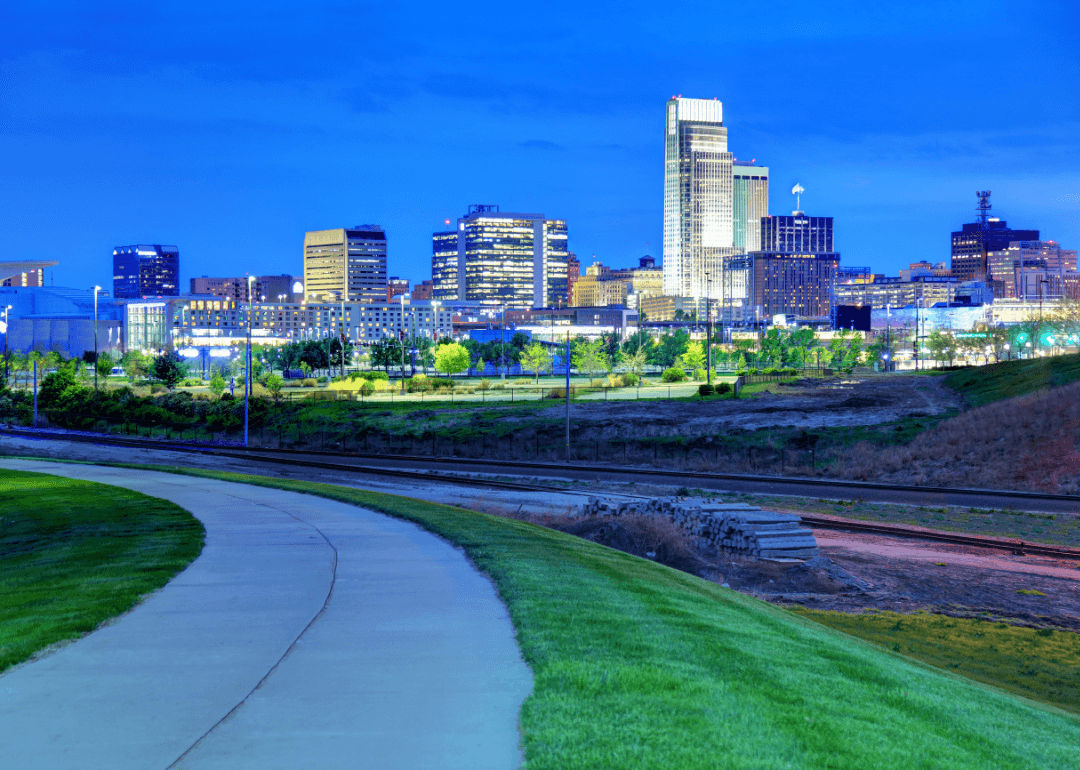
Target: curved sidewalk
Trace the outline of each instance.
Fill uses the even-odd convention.
[[[297,493],[165,473],[0,458],[0,466],[112,484],[176,502],[202,520],[207,530],[205,550],[185,571],[130,612],[80,640],[0,675],[0,756],[5,766],[105,768],[228,767],[507,768],[520,764],[518,712],[532,685],[531,673],[520,658],[509,619],[491,584],[452,546],[416,526],[343,503]]]

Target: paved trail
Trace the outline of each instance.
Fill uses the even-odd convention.
[[[0,763],[9,768],[81,768],[254,767],[505,768],[520,764],[518,712],[533,683],[514,641],[512,625],[491,584],[454,547],[410,524],[345,504],[301,494],[155,472],[4,459],[0,466],[108,483],[174,501],[197,516],[207,528],[206,548],[188,569],[125,616],[76,642],[0,676]]]

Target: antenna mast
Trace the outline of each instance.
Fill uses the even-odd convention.
[[[976,192],[978,203],[976,210],[978,215],[978,220],[984,230],[986,227],[989,213],[992,208],[989,199],[991,194],[990,190]]]
[[[801,212],[801,195],[805,190],[800,184],[796,183],[792,188],[791,192],[796,198],[796,213]]]

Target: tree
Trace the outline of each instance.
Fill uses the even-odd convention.
[[[626,369],[640,379],[644,368],[648,360],[648,349],[642,346],[638,348],[632,353],[624,352],[620,353],[620,361]]]
[[[701,342],[692,341],[687,344],[686,349],[680,357],[680,365],[685,368],[692,370],[696,370],[703,369],[706,364],[706,359]]]
[[[142,379],[147,377],[150,363],[147,356],[140,352],[135,350],[126,352],[120,359],[120,364],[130,381],[134,382],[138,379]]]
[[[284,379],[282,376],[275,373],[270,373],[263,379],[263,384],[275,399],[279,396],[284,384]]]
[[[107,378],[111,373],[114,363],[112,356],[107,352],[102,351],[98,355],[95,364],[96,370],[98,375],[103,378]]]
[[[667,334],[661,337],[653,352],[653,362],[665,369],[674,366],[679,357],[685,352],[686,346],[689,341],[689,335],[684,329],[679,329],[673,334]]]
[[[220,371],[221,370],[214,370],[211,375],[209,382],[210,391],[216,396],[220,396],[226,386],[226,382]]]
[[[383,367],[389,377],[391,366],[400,365],[401,359],[401,348],[398,340],[392,337],[384,337],[373,344],[370,351],[370,358],[372,367]]]
[[[956,353],[956,342],[951,333],[935,330],[927,337],[927,345],[933,358],[940,364],[948,361],[951,363]]]
[[[631,355],[642,349],[648,354],[654,346],[654,341],[647,331],[643,329],[639,330],[625,339],[622,345],[622,350]]]
[[[552,367],[552,357],[550,353],[543,345],[538,342],[534,342],[522,351],[520,361],[524,370],[534,370],[535,380],[538,384],[538,378],[541,371],[546,372],[550,371]]]
[[[452,378],[454,374],[467,371],[471,363],[471,359],[468,349],[461,344],[452,342],[435,348],[435,369],[448,375]]]
[[[591,342],[581,342],[574,346],[571,358],[572,365],[580,371],[585,371],[595,376],[609,369],[610,365],[607,354],[603,351],[603,341],[598,339]]]
[[[164,353],[154,358],[152,366],[152,374],[154,378],[162,382],[170,389],[174,388],[183,378],[184,375],[183,370],[174,355],[168,353]]]

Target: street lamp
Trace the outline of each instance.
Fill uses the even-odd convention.
[[[1010,351],[1011,347],[1009,343],[1004,343],[1003,347],[1006,353],[1007,360],[1011,360],[1011,356]]]
[[[399,294],[401,313],[401,319],[399,331],[399,338],[401,353],[401,372],[400,376],[401,382],[401,391],[403,395],[406,391],[405,376],[405,306],[406,294]]]
[[[707,286],[706,295],[706,316],[707,322],[706,327],[706,345],[707,367],[707,384],[711,386],[712,378],[712,368],[711,341],[712,330],[710,297],[711,295],[711,278],[709,272],[705,272]]]
[[[93,327],[94,343],[94,381],[95,391],[98,387],[98,369],[97,365],[98,349],[98,293],[102,290],[100,286],[95,285],[93,288],[94,292],[94,323]]]
[[[432,315],[432,336],[433,342],[438,343],[438,308],[441,303],[437,300],[431,299]]]
[[[254,276],[247,275],[247,301],[248,309],[245,364],[246,370],[245,374],[244,433],[244,448],[249,446],[249,431],[250,395],[252,391],[251,373],[252,353],[251,345],[253,316],[253,288]]]
[[[10,311],[13,307],[13,305],[7,305],[4,309],[4,374],[5,382],[8,375],[8,349],[9,327],[9,315]]]

